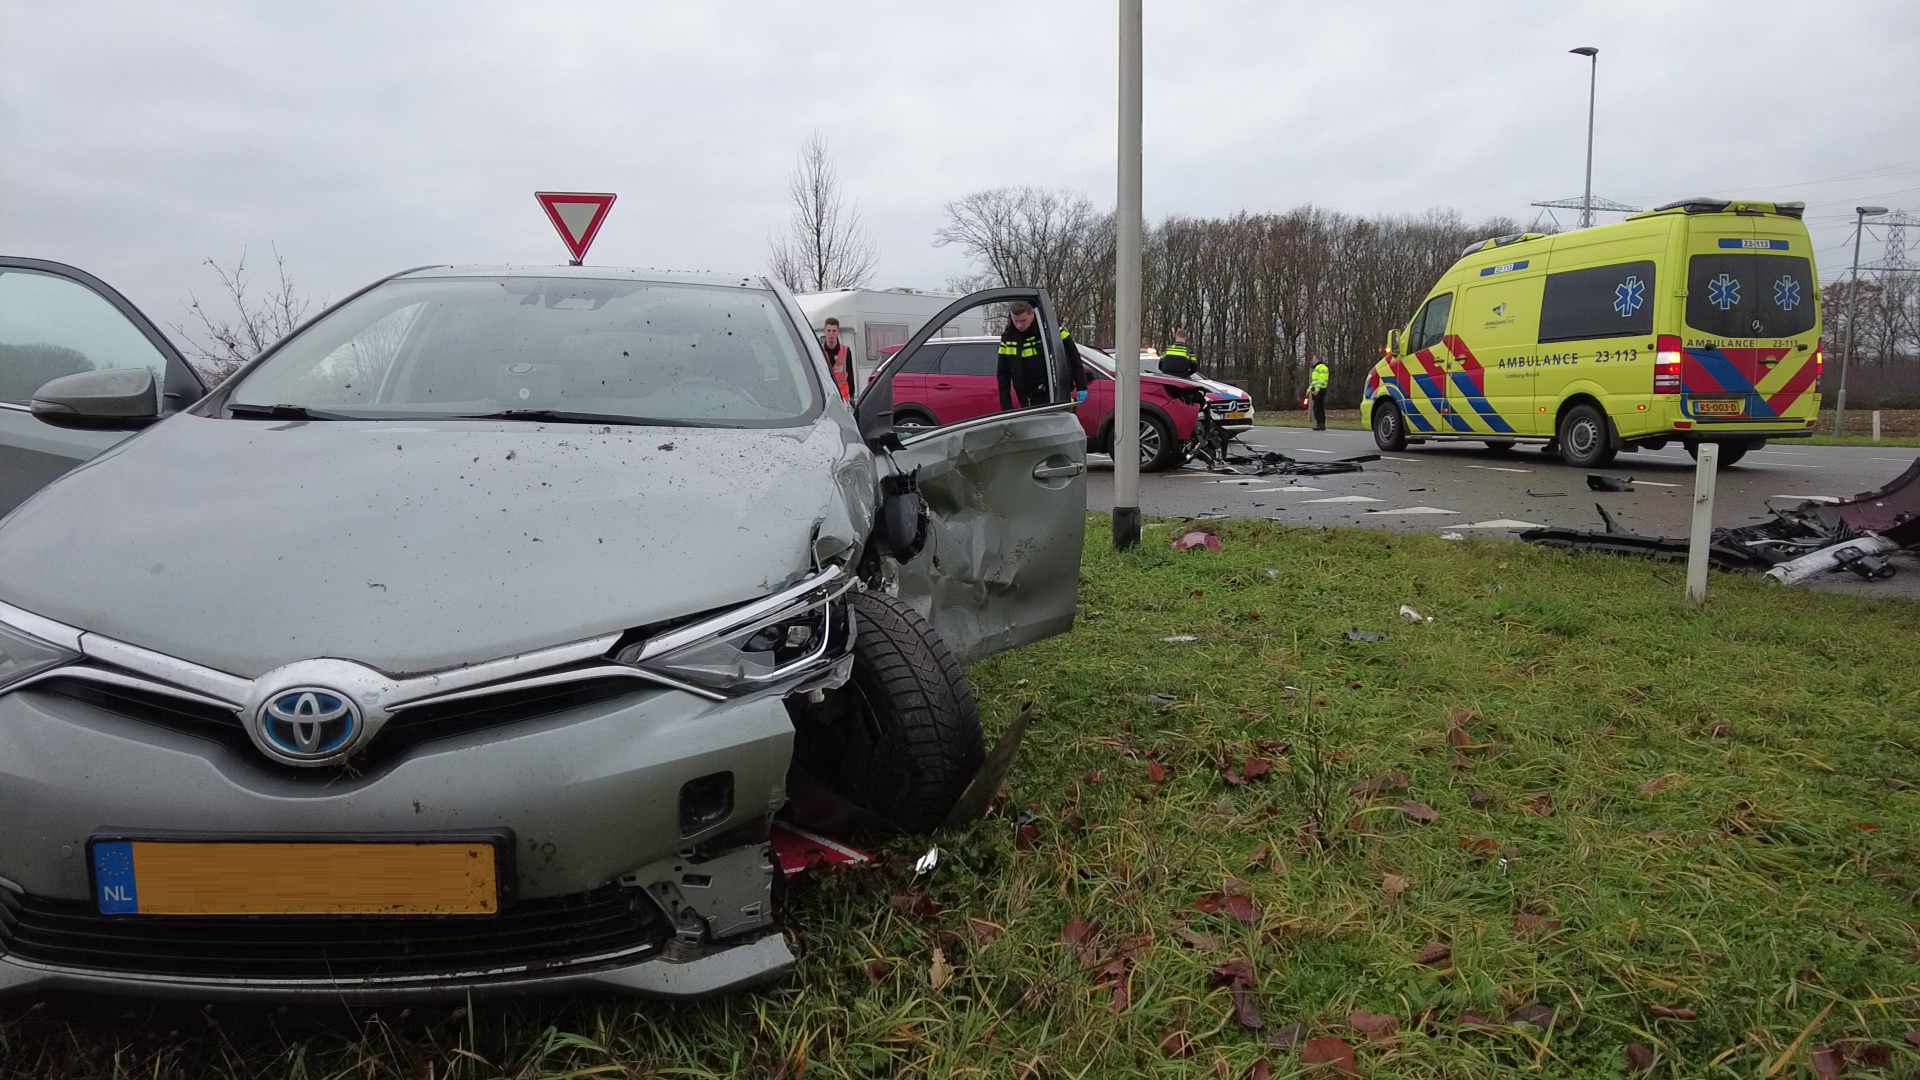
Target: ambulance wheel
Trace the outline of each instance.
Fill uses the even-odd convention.
[[[1515,445],[1514,441],[1506,440],[1486,440],[1483,445],[1490,451],[1497,454],[1502,454],[1511,451]]]
[[[1606,417],[1595,407],[1589,404],[1580,404],[1567,411],[1560,423],[1557,440],[1564,463],[1579,468],[1601,467],[1613,460],[1615,454]]]
[[[1749,451],[1765,443],[1731,442],[1721,442],[1719,446],[1719,454],[1715,469],[1726,469],[1738,463]],[[1699,444],[1690,442],[1686,447],[1689,455],[1697,461]]]
[[[1375,404],[1372,420],[1372,428],[1377,447],[1383,451],[1394,452],[1404,450],[1408,444],[1402,415],[1397,406],[1389,401]]]
[[[984,737],[972,690],[958,662],[930,623],[906,603],[876,590],[852,593],[856,630],[851,681],[816,705],[796,698],[788,704],[795,721],[795,759],[841,796],[906,833],[923,833],[938,827],[985,761]]]

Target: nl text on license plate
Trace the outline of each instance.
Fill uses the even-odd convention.
[[[492,914],[499,910],[497,847],[489,842],[296,842],[97,840],[91,846],[95,899],[102,914],[213,915],[425,915]]]
[[[1694,402],[1694,408],[1697,415],[1721,415],[1734,416],[1744,414],[1744,402],[1737,399],[1733,400],[1703,400]]]

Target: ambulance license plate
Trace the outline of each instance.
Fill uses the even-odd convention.
[[[1693,402],[1696,415],[1735,416],[1744,414],[1744,401],[1736,399],[1730,400],[1705,400]]]
[[[495,844],[484,840],[453,842],[270,842],[101,839],[90,844],[97,908],[102,914],[187,915],[492,915],[499,911],[498,853]]]

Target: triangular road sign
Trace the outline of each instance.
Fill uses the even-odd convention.
[[[572,256],[572,263],[579,266],[617,196],[609,193],[536,192],[536,198],[544,209]]]

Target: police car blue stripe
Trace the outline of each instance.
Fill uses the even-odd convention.
[[[1718,247],[1722,249],[1753,250],[1771,250],[1782,251],[1789,250],[1789,240],[1772,240],[1748,238],[1729,238],[1718,238]]]

